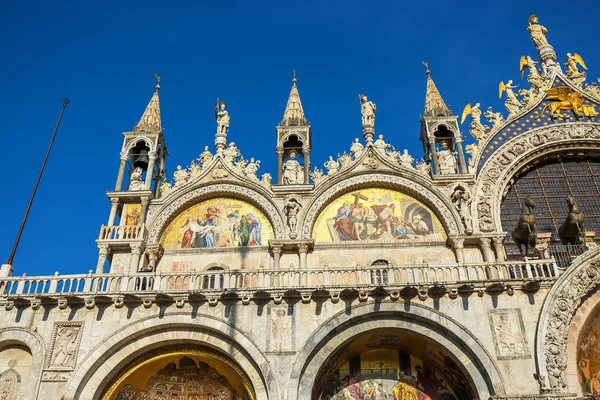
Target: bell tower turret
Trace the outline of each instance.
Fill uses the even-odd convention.
[[[288,185],[309,184],[310,172],[310,151],[312,147],[311,128],[305,117],[297,86],[296,72],[294,71],[291,90],[282,120],[276,128],[277,138],[277,146],[276,148],[278,160],[277,185]],[[298,162],[298,158],[303,160],[303,166]]]
[[[145,222],[149,203],[158,193],[160,184],[165,174],[165,160],[168,153],[163,134],[159,101],[160,77],[156,76],[158,81],[153,94],[140,120],[130,132],[123,132],[124,139],[120,154],[120,164],[114,191],[106,192],[111,204],[107,225],[102,225],[98,241],[99,255],[96,273],[111,272],[135,272],[148,266],[147,260],[142,257],[147,236]],[[110,264],[110,271],[105,271],[105,265],[108,260]]]
[[[452,114],[451,110],[447,107],[431,77],[431,72],[428,67],[428,63],[423,62],[426,67],[427,83],[425,106],[424,113],[421,119],[421,132],[420,139],[423,146],[425,158],[433,164],[431,170],[432,176],[467,174],[468,172],[463,149],[463,140],[458,125],[458,117]]]

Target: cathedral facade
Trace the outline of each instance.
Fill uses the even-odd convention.
[[[295,76],[282,120],[276,127],[277,172],[260,174],[260,161],[240,153],[229,130],[230,118],[225,101],[215,104],[216,133],[213,147],[206,146],[188,167],[180,166],[167,178],[164,165],[168,154],[159,105],[160,80],[143,116],[131,132],[125,132],[116,184],[109,196],[108,222],[99,229],[97,268],[81,275],[13,276],[10,264],[0,268],[0,400],[362,400],[581,399],[600,394],[600,250],[596,245],[600,224],[600,85],[587,78],[583,57],[568,52],[563,62],[546,39],[547,31],[533,15],[527,30],[538,53],[520,58],[521,72],[527,75],[519,90],[512,80],[498,84],[507,111],[482,110],[480,103],[467,105],[460,116],[452,113],[437,89],[427,64],[425,106],[420,125],[425,158],[419,161],[385,141],[376,128],[377,106],[367,95],[360,95],[363,136],[337,157],[329,157],[323,167],[311,165],[312,131],[304,113]],[[465,145],[461,125],[474,138]]]

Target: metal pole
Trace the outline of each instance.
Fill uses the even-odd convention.
[[[65,110],[68,103],[69,103],[69,98],[63,99],[63,103],[61,111],[55,128],[50,142],[44,159],[42,164],[30,198],[17,235],[14,245],[7,264],[12,265],[15,254],[25,225],[40,181],[50,152],[59,127]]]

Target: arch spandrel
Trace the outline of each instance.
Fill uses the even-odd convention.
[[[332,182],[327,186],[322,188],[310,202],[303,220],[302,235],[304,239],[314,238],[314,229],[324,210],[339,199],[357,190],[381,190],[385,192],[393,192],[414,200],[415,203],[420,204],[430,212],[435,221],[440,223],[439,229],[443,236],[463,233],[464,228],[460,222],[460,218],[455,208],[447,197],[438,189],[431,186],[427,187],[419,181],[422,177],[412,177],[418,173],[411,171],[405,176],[401,176],[391,171],[387,173],[369,173],[359,172],[353,175],[349,175]]]
[[[282,237],[284,229],[284,224],[281,212],[274,202],[261,193],[243,185],[232,183],[215,183],[191,189],[182,193],[178,196],[168,199],[168,203],[152,205],[149,211],[149,220],[148,224],[149,234],[149,243],[154,244],[159,243],[168,226],[183,212],[192,206],[207,201],[220,198],[237,200],[258,211],[265,217],[270,227],[269,232],[273,232],[272,235],[276,240]],[[155,212],[152,208],[154,207],[158,208]]]

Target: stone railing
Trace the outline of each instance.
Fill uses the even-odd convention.
[[[135,225],[113,226],[106,226],[102,225],[100,231],[99,240],[131,240],[146,239],[148,234],[147,228],[143,225]]]
[[[220,270],[177,272],[155,272],[128,274],[95,274],[40,276],[9,277],[0,279],[0,297],[32,297],[103,295],[158,293],[193,293],[220,294],[272,292],[282,294],[289,291],[308,293],[315,291],[325,291],[338,294],[345,290],[369,290],[381,288],[390,292],[410,288],[417,289],[421,295],[423,290],[440,290],[455,294],[462,290],[507,290],[535,286],[542,282],[551,282],[560,276],[554,260],[532,260],[528,261],[496,263],[437,265],[381,266],[338,268],[325,267],[301,270],[294,269],[278,270],[263,269],[251,270]]]

